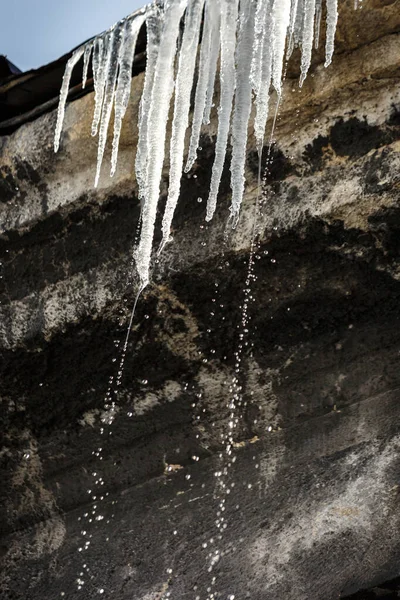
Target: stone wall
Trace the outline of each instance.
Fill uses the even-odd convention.
[[[93,190],[97,141],[89,136],[94,97],[90,94],[68,105],[61,151],[53,155],[54,111],[0,139],[1,306],[1,448],[0,600],[53,600],[57,598],[184,599],[220,592],[220,598],[263,600],[331,600],[400,575],[399,447],[400,441],[400,258],[400,14],[398,1],[366,0],[357,12],[348,0],[342,2],[334,63],[325,71],[322,50],[316,54],[311,74],[300,91],[296,79],[298,55],[290,62],[270,158],[263,163],[266,170],[261,207],[257,212],[257,157],[249,146],[246,198],[237,230],[227,233],[230,170],[227,163],[216,218],[208,225],[204,219],[216,127],[216,114],[202,141],[202,151],[192,173],[183,177],[180,203],[174,221],[173,239],[153,268],[152,283],[140,299],[135,317],[112,426],[104,407],[109,378],[116,374],[116,365],[133,302],[132,255],[140,210],[133,173],[137,115],[143,76],[136,76],[123,132],[117,173],[111,180],[105,163],[98,190]],[[249,332],[238,379],[244,393],[232,463],[226,475],[222,440],[228,429],[230,390],[238,346],[254,216],[260,233],[251,289]],[[220,516],[219,472],[230,489],[224,514]],[[223,553],[211,573],[209,553],[218,548]],[[227,525],[219,541],[216,522],[223,516]],[[167,188],[168,164],[162,190]]]

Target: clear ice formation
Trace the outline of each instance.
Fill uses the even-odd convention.
[[[111,164],[111,177],[116,171],[122,122],[129,103],[135,49],[140,31],[145,23],[147,32],[146,67],[139,117],[135,172],[142,207],[140,240],[136,254],[136,264],[141,290],[148,284],[156,219],[159,203],[168,124],[172,107],[172,131],[169,142],[169,190],[163,217],[161,250],[170,238],[171,225],[180,194],[180,182],[183,169],[187,172],[193,167],[198,154],[202,125],[209,123],[214,100],[217,104],[218,127],[213,168],[205,219],[211,220],[216,209],[219,190],[229,142],[232,146],[231,177],[232,197],[230,215],[233,227],[237,222],[244,193],[246,156],[249,129],[252,124],[258,153],[262,152],[271,96],[276,91],[275,103],[280,100],[284,67],[294,48],[299,47],[301,54],[300,87],[304,82],[310,67],[313,47],[319,48],[321,15],[326,14],[325,67],[331,63],[338,15],[337,0],[163,0],[155,1],[117,23],[110,29],[76,50],[67,63],[60,94],[54,145],[56,153],[59,148],[69,88],[73,69],[83,56],[83,88],[86,84],[91,61],[95,104],[92,126],[92,136],[98,135],[98,156],[95,187],[99,181],[111,116],[114,109],[114,125]],[[219,70],[218,94],[215,88]]]

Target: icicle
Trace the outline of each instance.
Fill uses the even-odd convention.
[[[322,0],[316,0],[315,17],[315,22],[314,43],[314,49],[318,49],[319,45],[320,33],[320,29],[322,13]]]
[[[305,0],[292,0],[290,32],[289,42],[288,46],[287,55],[287,60],[290,58],[295,47],[298,47],[300,43],[302,35],[304,15],[304,4]]]
[[[210,124],[210,118],[213,101],[214,90],[217,68],[218,58],[220,53],[221,37],[221,7],[217,5],[214,0],[208,0],[208,4],[213,3],[216,5],[213,7],[212,18],[213,18],[211,35],[210,56],[209,73],[207,86],[206,99],[203,118],[203,124]]]
[[[215,153],[215,158],[212,171],[210,190],[207,205],[206,218],[207,222],[211,220],[215,211],[218,193],[225,160],[226,153],[235,83],[235,57],[236,31],[238,11],[238,0],[220,0],[221,4],[221,64],[220,69],[221,97],[220,101],[218,130]]]
[[[115,27],[110,41],[105,68],[105,83],[104,96],[99,129],[99,139],[98,146],[97,167],[95,181],[95,187],[97,187],[99,179],[104,152],[107,138],[107,133],[113,105],[115,93],[115,88],[118,70],[119,56],[123,33],[124,28],[122,22]]]
[[[146,17],[147,39],[147,45],[146,56],[147,54],[145,77],[143,90],[139,110],[139,121],[138,128],[139,132],[135,164],[136,175],[139,191],[139,197],[142,201],[145,196],[146,186],[146,178],[148,147],[147,141],[148,117],[150,107],[152,90],[161,34],[164,15],[161,10],[157,5],[153,4],[147,10]]]
[[[287,58],[297,45],[302,49],[300,87],[304,81],[310,66],[314,39],[317,47],[319,38],[322,0],[163,0],[155,0],[140,13],[132,15],[75,52],[67,63],[60,94],[54,148],[58,150],[72,70],[83,54],[83,73],[82,86],[85,88],[91,54],[95,96],[95,106],[92,125],[92,135],[99,133],[98,158],[95,185],[98,183],[112,109],[115,101],[115,116],[111,168],[111,176],[115,173],[122,122],[130,99],[131,75],[138,33],[145,20],[147,27],[147,60],[143,91],[139,109],[139,132],[135,165],[142,210],[142,227],[136,262],[142,290],[148,284],[149,269],[164,160],[167,122],[174,85],[174,69],[181,19],[188,5],[180,52],[170,147],[170,186],[163,222],[163,246],[168,237],[174,212],[179,196],[185,137],[187,129],[202,11],[205,6],[202,39],[191,138],[186,170],[191,168],[196,157],[202,124],[210,120],[218,58],[220,54],[220,105],[218,111],[218,129],[206,217],[209,221],[214,214],[225,159],[229,132],[232,136],[231,184],[232,188],[231,216],[236,223],[243,196],[247,138],[253,89],[256,109],[254,129],[258,152],[262,150],[268,114],[271,82],[280,96],[285,46],[288,37]],[[326,67],[331,63],[337,20],[337,0],[327,0]],[[234,95],[236,100],[230,129]],[[236,35],[239,12],[239,31]]]
[[[250,78],[252,87],[256,96],[259,94],[261,85],[261,70],[264,42],[263,34],[267,8],[268,8],[268,2],[259,0],[257,3],[254,25],[254,38],[253,53],[250,71]]]
[[[87,81],[88,69],[90,61],[90,59],[93,47],[93,42],[89,42],[85,47],[83,61],[83,70],[82,85],[82,89],[85,89]]]
[[[82,56],[86,47],[82,46],[74,52],[70,59],[68,60],[63,78],[60,94],[57,116],[57,121],[55,130],[54,151],[57,152],[59,148],[60,140],[64,119],[66,102],[68,95],[69,88],[72,72],[75,66]]]
[[[273,23],[273,58],[272,81],[274,87],[279,96],[281,93],[281,83],[283,67],[283,63],[287,30],[290,23],[290,0],[275,0],[274,2],[272,15]]]
[[[272,44],[270,43],[272,32],[272,0],[267,0],[267,8],[265,16],[263,40],[263,50],[261,66],[261,81],[259,94],[256,98],[256,114],[254,128],[258,151],[262,150],[266,124],[268,118],[269,104],[269,92],[271,80],[272,62]]]
[[[244,192],[245,176],[244,178],[248,132],[248,127],[251,110],[252,92],[252,84],[250,74],[252,59],[252,50],[254,42],[254,31],[255,21],[254,0],[242,0],[240,6],[239,32],[236,53],[236,86],[235,105],[232,123],[232,151],[231,174],[232,201],[231,206],[232,225],[236,226]]]
[[[114,33],[113,31],[111,32],[107,32],[104,36],[96,39],[94,48],[92,65],[93,64],[94,85],[95,95],[95,105],[91,131],[92,137],[97,135],[102,110],[104,95],[107,64],[108,56]]]
[[[337,0],[327,0],[327,22],[326,45],[326,54],[325,67],[329,66],[331,62],[334,49],[334,41],[337,24],[338,16],[338,11]]]
[[[185,172],[189,172],[196,160],[200,137],[202,121],[206,110],[206,103],[207,99],[211,99],[208,105],[211,107],[217,59],[219,52],[219,44],[220,14],[218,9],[218,5],[214,0],[210,0],[206,3],[203,30],[200,52],[199,68],[195,99],[194,111],[192,123],[191,136],[188,156],[185,168]],[[213,72],[212,89],[210,87],[210,73]]]
[[[111,164],[111,177],[115,174],[117,164],[118,152],[122,121],[125,115],[129,100],[131,91],[132,69],[138,35],[141,28],[144,22],[145,15],[137,15],[128,19],[125,23],[121,48],[119,64],[119,71],[117,87],[115,94],[114,138],[113,136],[113,142]]]
[[[171,226],[174,213],[179,197],[183,163],[185,135],[188,126],[190,103],[200,31],[201,22],[204,4],[204,0],[189,0],[186,15],[182,43],[180,51],[178,72],[176,82],[175,91],[174,114],[172,126],[172,134],[170,144],[170,167],[168,196],[162,224],[163,237],[161,243],[160,252],[169,239]]]
[[[148,115],[147,148],[147,165],[145,199],[142,211],[142,222],[141,235],[136,256],[136,263],[142,289],[149,283],[149,270],[154,232],[154,227],[156,216],[164,158],[164,150],[169,109],[173,88],[173,69],[180,22],[188,0],[172,0],[165,5],[165,21],[158,54]]]
[[[308,72],[311,62],[314,28],[315,2],[317,0],[305,0],[305,5],[302,42],[301,74],[300,81],[300,87],[302,87]]]
[[[295,26],[296,19],[298,6],[298,0],[292,0],[291,4],[290,15],[289,32],[291,37],[293,35]]]
[[[94,84],[95,94],[96,96],[96,85],[99,80],[100,70],[100,65],[102,61],[103,56],[103,52],[104,42],[103,37],[97,37],[94,42],[93,46],[93,50],[92,67]]]

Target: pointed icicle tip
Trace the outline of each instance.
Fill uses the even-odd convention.
[[[65,113],[66,103],[69,91],[70,82],[73,70],[75,66],[83,55],[85,49],[84,45],[75,51],[67,62],[60,92],[59,103],[57,113],[57,121],[55,131],[54,146],[54,150],[57,154],[59,148]]]

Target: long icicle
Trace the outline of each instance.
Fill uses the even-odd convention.
[[[160,252],[169,239],[172,220],[179,197],[184,155],[185,135],[188,125],[191,94],[193,83],[197,50],[200,32],[201,21],[204,4],[204,0],[189,0],[185,21],[183,37],[179,57],[179,63],[175,89],[174,113],[170,146],[170,168],[168,196],[162,224],[163,237],[160,248]]]
[[[294,31],[297,13],[298,5],[298,0],[291,0],[290,18],[289,29],[289,47],[291,42]]]
[[[111,163],[111,177],[115,174],[118,156],[119,143],[122,125],[122,121],[125,115],[129,101],[131,91],[132,69],[138,35],[141,28],[144,22],[144,15],[137,15],[127,19],[124,28],[119,65],[119,72],[117,86],[115,95],[114,135],[113,139]]]
[[[110,47],[112,43],[112,39],[114,35],[114,31],[113,29],[97,39],[96,40],[93,55],[93,73],[94,77],[95,103],[91,132],[91,136],[96,136],[98,132],[98,127],[100,122],[103,104],[106,77],[107,65]]]
[[[212,17],[214,19],[211,34],[210,59],[206,98],[203,117],[203,124],[210,124],[210,119],[211,111],[213,104],[214,89],[217,70],[218,59],[220,54],[221,38],[221,6],[214,2],[216,0],[208,0],[208,4],[214,3]]]
[[[299,46],[301,42],[302,33],[303,29],[304,13],[304,6],[305,0],[292,0],[290,30],[289,40],[286,59],[289,60],[295,47]]]
[[[85,89],[87,81],[88,71],[91,56],[93,48],[93,42],[90,42],[86,44],[84,52],[83,65],[82,87],[82,89]]]
[[[236,51],[236,83],[235,104],[232,122],[232,150],[231,173],[232,202],[230,208],[233,226],[235,227],[237,222],[244,192],[246,156],[249,120],[251,111],[252,87],[250,75],[252,59],[252,50],[254,42],[254,23],[255,17],[254,0],[241,0],[238,39]]]
[[[97,167],[95,181],[95,187],[97,187],[99,180],[103,157],[107,138],[107,133],[112,110],[113,106],[118,69],[120,51],[123,33],[123,24],[117,25],[113,33],[110,43],[105,71],[105,83],[104,96],[101,116],[99,130],[99,139],[98,148]]]
[[[259,95],[256,98],[256,115],[254,125],[254,130],[258,152],[261,152],[263,144],[265,131],[269,110],[270,87],[272,70],[272,45],[270,41],[272,33],[272,0],[266,0],[267,4],[267,9],[265,15],[263,38],[263,52],[261,64],[261,75]]]
[[[317,50],[319,46],[320,34],[321,23],[322,11],[322,0],[316,0],[315,17],[315,21],[314,42],[314,48]]]
[[[138,140],[135,163],[136,178],[139,191],[139,197],[141,201],[144,199],[146,190],[147,160],[148,152],[147,136],[148,128],[148,121],[154,77],[160,43],[162,27],[164,15],[159,6],[153,3],[148,9],[146,15],[147,42],[145,79],[139,109]]]
[[[337,24],[338,16],[338,5],[337,0],[326,0],[327,10],[327,22],[326,45],[326,57],[324,66],[327,67],[331,64],[334,48],[334,41]]]
[[[189,172],[193,165],[197,157],[197,152],[200,138],[201,128],[208,98],[212,97],[213,90],[210,89],[210,72],[215,70],[213,62],[216,55],[218,58],[219,49],[220,14],[215,0],[210,0],[206,2],[205,11],[203,33],[200,50],[199,71],[196,89],[194,111],[192,123],[190,143],[187,160],[184,171]]]
[[[166,3],[164,28],[161,38],[154,78],[148,120],[147,147],[147,167],[145,197],[142,213],[142,222],[141,235],[136,255],[136,265],[142,289],[148,284],[151,255],[154,233],[154,229],[164,160],[166,131],[170,102],[173,90],[173,73],[179,27],[186,5],[186,0],[178,0]]]
[[[83,46],[74,52],[70,59],[68,60],[63,78],[60,94],[57,116],[57,121],[55,130],[54,151],[58,152],[65,115],[66,100],[67,100],[70,82],[73,69],[84,53],[85,47]]]
[[[230,126],[230,122],[235,83],[235,59],[236,31],[238,12],[238,0],[221,0],[222,11],[221,16],[221,62],[220,71],[221,93],[219,112],[218,132],[216,141],[215,158],[213,166],[209,196],[207,201],[206,220],[210,221],[214,214],[216,207],[218,193],[226,155],[227,144]]]
[[[274,3],[272,13],[272,21],[273,35],[272,37],[273,51],[272,83],[279,96],[281,93],[282,74],[283,68],[283,62],[285,51],[285,44],[287,35],[287,31],[290,23],[290,0],[275,0]]]
[[[303,25],[302,48],[301,66],[300,87],[302,87],[308,72],[311,63],[314,29],[314,21],[316,0],[305,0],[304,19]]]
[[[256,97],[258,96],[261,86],[261,68],[263,56],[264,38],[264,27],[268,2],[264,1],[259,1],[257,4],[254,23],[254,37],[253,52],[250,71],[251,84]]]

